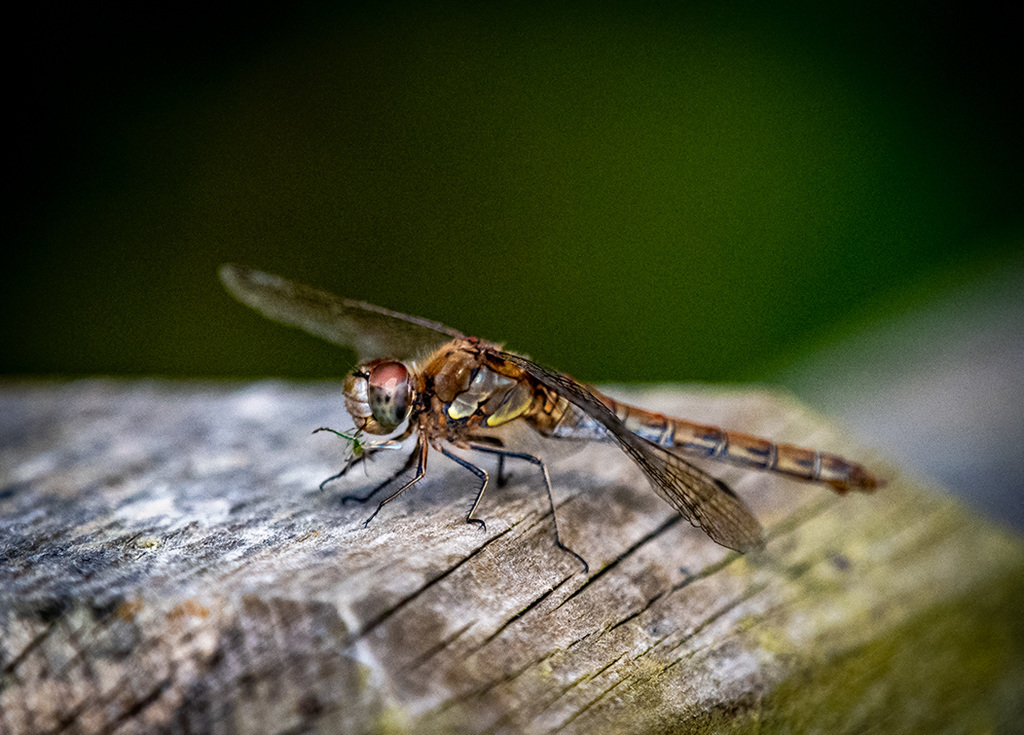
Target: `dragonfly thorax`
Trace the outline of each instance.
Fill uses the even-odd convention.
[[[402,362],[386,360],[376,360],[357,368],[347,377],[344,390],[347,410],[352,417],[357,429],[372,434],[388,434],[395,430],[408,416],[414,397],[413,382],[408,368]]]

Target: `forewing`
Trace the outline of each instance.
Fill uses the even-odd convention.
[[[461,333],[440,323],[403,314],[363,302],[343,298],[281,277],[238,265],[227,264],[220,267],[219,275],[227,290],[240,301],[273,320],[302,329],[335,344],[355,349],[360,362],[378,358],[409,359],[436,348],[455,338],[464,338]]]
[[[601,423],[627,454],[647,476],[657,493],[694,525],[701,527],[716,543],[743,552],[748,551],[762,544],[762,530],[759,523],[741,499],[725,484],[662,448],[630,432],[615,415],[591,391],[568,376],[545,368],[515,354],[499,353],[501,358],[509,361]]]

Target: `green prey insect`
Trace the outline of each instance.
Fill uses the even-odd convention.
[[[393,450],[402,448],[402,444],[394,440],[388,440],[376,442],[367,442],[362,439],[362,431],[357,429],[350,433],[339,431],[329,427],[320,427],[311,432],[314,434],[325,431],[333,434],[350,443],[351,448],[346,467],[341,472],[326,479],[318,486],[322,492],[325,485],[334,480],[339,478],[345,474],[351,465],[362,460],[371,458],[373,453],[379,450]]]

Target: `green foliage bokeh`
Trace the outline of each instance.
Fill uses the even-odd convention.
[[[985,251],[985,237],[1021,227],[1008,188],[1014,161],[1001,154],[1001,120],[963,96],[971,80],[949,80],[944,35],[958,26],[947,7],[923,27],[910,6],[823,9],[807,4],[717,6],[713,4],[580,7],[526,5],[502,10],[450,5],[441,10],[395,3],[359,12],[315,4],[238,29],[223,21],[204,34],[180,20],[148,56],[140,40],[123,64],[150,64],[131,74],[112,58],[86,69],[123,72],[116,80],[77,80],[81,100],[51,109],[66,114],[51,134],[62,155],[52,177],[20,211],[15,257],[4,278],[1,371],[11,373],[335,376],[345,371],[348,356],[259,319],[225,297],[214,275],[218,262],[239,261],[494,339],[587,380],[748,380],[823,339],[864,312],[897,302],[908,283],[966,265]]]

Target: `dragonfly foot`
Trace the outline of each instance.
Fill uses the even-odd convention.
[[[346,465],[346,468],[340,472],[327,478],[318,485],[320,492],[324,491],[326,485],[330,483],[335,480],[339,479],[345,475],[349,468]]]
[[[478,526],[481,530],[486,531],[486,525],[484,521],[480,519],[467,517],[466,522],[470,524],[474,524]]]
[[[370,516],[366,518],[362,525],[366,528],[379,512],[383,504],[382,502],[378,507]]]
[[[583,565],[583,575],[589,575],[589,565],[581,555],[572,549],[566,546],[559,541],[556,541],[557,546],[562,550],[572,555]]]

